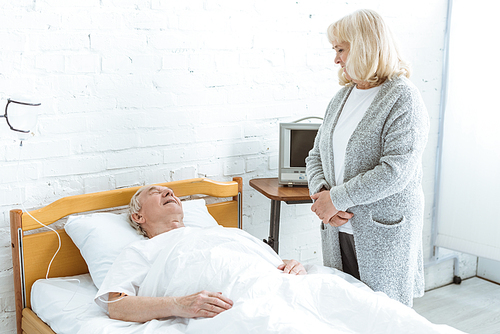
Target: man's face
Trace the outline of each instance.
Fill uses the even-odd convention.
[[[141,208],[139,211],[139,219],[138,223],[147,223],[148,228],[157,231],[165,232],[169,230],[184,226],[182,223],[183,213],[182,205],[180,199],[174,195],[173,190],[169,188],[160,186],[151,186],[138,195],[138,199],[141,204]],[[146,225],[142,225],[147,231]]]

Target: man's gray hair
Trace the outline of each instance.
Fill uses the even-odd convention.
[[[129,204],[128,212],[128,216],[129,224],[136,230],[138,234],[148,237],[147,232],[142,228],[141,224],[139,224],[133,220],[132,215],[134,214],[138,214],[141,209],[142,205],[139,200],[138,198],[139,196],[143,191],[151,189],[152,186],[144,186],[137,190],[137,192],[133,195]]]

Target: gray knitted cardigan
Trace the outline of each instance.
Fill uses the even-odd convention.
[[[411,307],[414,297],[422,296],[424,289],[422,238],[424,199],[421,183],[422,177],[422,155],[427,141],[429,121],[427,112],[417,88],[406,77],[400,77],[384,83],[348,142],[345,158],[344,184],[336,187],[334,171],[332,135],[340,114],[353,87],[343,87],[330,102],[313,147],[306,160],[306,169],[311,194],[317,193],[323,186],[330,191],[332,202],[338,210],[351,212],[355,215],[351,220],[361,280],[375,291],[381,291]],[[338,236],[338,228],[327,225],[321,230],[324,265],[342,270],[342,266]]]

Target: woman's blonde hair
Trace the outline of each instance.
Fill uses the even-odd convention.
[[[141,193],[146,190],[151,189],[152,186],[144,186],[137,190],[137,192],[133,195],[129,204],[128,212],[128,216],[129,224],[136,230],[138,234],[148,237],[147,232],[143,229],[141,225],[134,221],[132,217],[133,214],[137,214],[141,210],[142,206],[138,198]]]
[[[391,32],[380,15],[373,10],[363,9],[346,16],[329,26],[327,30],[329,40],[333,45],[333,42],[341,43],[345,42],[349,43],[349,54],[346,63],[346,70],[350,77],[355,80],[367,82],[373,87],[377,86],[388,80],[403,75],[409,78],[410,74],[410,67],[408,63],[401,58],[400,53]],[[339,69],[339,74],[340,84],[345,86],[352,85],[351,81],[346,79],[343,69]]]

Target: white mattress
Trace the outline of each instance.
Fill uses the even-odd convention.
[[[34,312],[58,334],[68,334],[77,333],[85,322],[93,317],[107,317],[107,315],[93,300],[97,291],[89,274],[85,274],[71,277],[61,278],[42,279],[35,282],[32,287],[31,296],[31,305]]]

